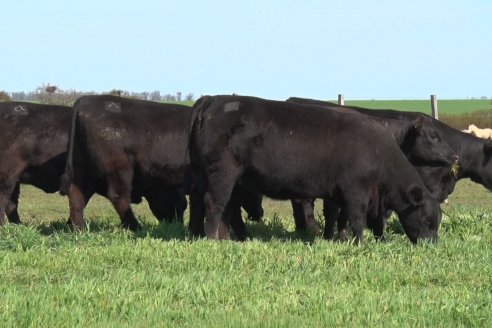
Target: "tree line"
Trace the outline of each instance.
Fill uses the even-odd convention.
[[[192,92],[185,95],[178,91],[174,94],[167,93],[163,95],[159,90],[139,92],[131,92],[127,90],[115,89],[105,92],[98,92],[92,91],[86,92],[70,89],[63,89],[55,85],[53,85],[49,84],[43,84],[32,91],[24,91],[14,92],[0,91],[0,101],[18,101],[37,102],[47,104],[68,105],[72,105],[76,99],[84,95],[110,94],[125,97],[153,101],[173,102],[190,101],[194,101],[194,96]]]

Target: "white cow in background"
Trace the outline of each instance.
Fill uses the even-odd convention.
[[[469,133],[477,137],[487,139],[492,139],[492,129],[488,128],[479,128],[475,125],[474,124],[470,124],[467,130],[462,130],[462,132]]]

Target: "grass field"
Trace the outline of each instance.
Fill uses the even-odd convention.
[[[377,109],[391,109],[409,111],[419,111],[431,115],[431,105],[430,100],[346,100],[344,104],[349,105]],[[492,110],[492,100],[488,99],[443,99],[438,101],[438,106],[439,114],[448,115],[454,115],[474,112],[475,111],[488,111]]]
[[[344,105],[352,106],[356,106],[375,109],[391,109],[407,111],[418,111],[431,115],[431,105],[430,100],[346,100]],[[445,115],[454,115],[465,114],[480,111],[492,111],[492,99],[438,99],[438,109],[440,114]],[[192,106],[194,102],[190,101],[191,102],[179,102],[182,104]],[[336,103],[336,100],[327,100]]]
[[[167,102],[169,101],[164,101],[164,103],[177,104],[188,106],[194,106],[192,105],[196,102],[194,101],[179,101],[181,102],[176,101],[172,102],[173,101]]]
[[[444,211],[439,243],[411,246],[394,217],[390,223],[385,244],[376,242],[367,231],[363,246],[324,241],[320,237],[295,232],[288,203],[265,201],[266,217],[264,223],[247,223],[255,239],[249,242],[191,240],[185,228],[177,224],[157,224],[144,203],[133,207],[144,227],[143,231],[133,234],[119,228],[116,214],[105,199],[98,197],[91,200],[86,212],[90,231],[82,234],[72,232],[66,225],[67,205],[64,197],[45,194],[31,187],[22,187],[21,214],[25,224],[21,226],[8,225],[0,229],[0,321],[4,327],[94,326],[131,327],[248,326],[412,326],[491,326],[492,319],[492,195],[482,187],[465,180],[459,183]]]

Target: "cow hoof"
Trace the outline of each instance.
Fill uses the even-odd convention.
[[[307,227],[307,230],[311,233],[315,235],[319,235],[321,233],[321,229],[319,225],[315,224],[317,225],[312,225]]]
[[[242,242],[249,241],[253,239],[252,235],[249,233],[247,232],[241,235],[237,235],[238,240]]]
[[[332,232],[326,233],[326,231],[323,235],[323,238],[326,240],[333,240],[334,238],[334,233]]]
[[[141,230],[141,225],[137,222],[134,223],[126,224],[121,225],[124,227],[122,228],[128,229],[133,232],[137,232],[137,231]]]
[[[351,239],[346,229],[342,229],[344,230],[339,231],[338,238],[338,240],[342,242],[346,242],[350,240],[352,240]]]
[[[375,235],[375,240],[379,242],[386,242],[386,240],[384,236],[379,236]]]
[[[199,229],[197,229],[189,228],[189,230],[191,237],[196,238],[202,238],[206,236],[203,228]]]
[[[85,226],[83,226],[73,225],[73,228],[75,232],[81,233],[85,232],[86,229]]]

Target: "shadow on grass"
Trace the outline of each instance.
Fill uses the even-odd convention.
[[[281,219],[274,214],[273,218],[259,221],[245,221],[246,228],[254,240],[264,242],[269,242],[273,240],[286,242],[299,241],[309,244],[314,243],[315,239],[322,236],[308,231],[291,231],[287,230],[284,224],[285,219]],[[192,237],[188,230],[188,226],[180,222],[161,222],[157,224],[153,223],[154,220],[140,219],[142,228],[132,234],[133,238],[149,238],[159,239],[163,241],[177,240],[181,241],[199,239]],[[41,235],[50,236],[58,234],[73,233],[77,233],[71,224],[64,220],[60,221],[53,221],[47,224],[33,226]],[[119,225],[117,221],[110,220],[106,221],[94,220],[88,220],[86,223],[86,231],[83,233],[110,233],[119,230],[126,230]],[[236,236],[231,229],[231,239],[239,241]]]
[[[146,238],[148,237],[165,241],[175,240],[184,241],[189,239],[189,235],[187,227],[181,222],[160,222],[158,225],[147,223],[142,224],[142,228],[138,231],[133,234],[135,238]]]
[[[306,243],[313,243],[316,236],[308,232],[292,232],[286,231],[280,220],[276,220],[274,219],[267,223],[262,221],[258,222],[246,222],[246,229],[251,235],[253,240],[268,242],[275,239],[275,240],[286,241],[300,240]],[[143,225],[141,230],[134,233],[135,238],[144,238],[149,237],[164,240],[162,241],[177,240],[182,240],[180,241],[199,239],[191,236],[187,226],[179,222],[170,223],[162,222],[157,225],[147,224]],[[235,234],[231,230],[231,240],[239,241]]]
[[[66,221],[54,221],[48,224],[43,224],[36,227],[40,234],[47,236],[60,233],[76,233],[76,231],[72,224]],[[115,226],[109,222],[91,221],[86,221],[86,232],[95,232],[93,233],[101,232],[105,232],[114,230]]]
[[[306,230],[304,231],[290,231],[286,230],[281,220],[275,214],[272,219],[267,221],[250,221],[246,222],[246,227],[248,231],[252,236],[253,240],[268,242],[273,240],[289,242],[292,241],[301,241],[305,243],[312,244],[317,236],[317,235]]]
[[[162,222],[156,225],[146,221],[141,223],[142,228],[132,234],[134,238],[144,238],[149,237],[164,240],[185,240],[188,234],[187,229],[182,223],[176,222],[170,223]],[[52,223],[35,226],[35,228],[41,235],[48,236],[62,233],[78,233],[69,221],[53,221]],[[116,222],[92,220],[88,220],[86,223],[86,230],[82,233],[110,233],[119,230],[128,231]]]
[[[288,231],[279,217],[274,214],[273,218],[256,222],[250,221],[245,222],[247,231],[249,232],[253,240],[268,242],[273,240],[289,242],[292,241],[300,241],[311,244],[318,236],[308,231]],[[134,238],[145,238],[149,237],[165,241],[176,240],[182,241],[196,239],[189,234],[188,226],[180,222],[161,222],[158,224],[153,224],[153,220],[148,220],[144,218],[139,220],[141,222],[142,228],[132,234]],[[73,227],[69,222],[61,220],[35,226],[34,227],[41,235],[50,236],[62,233],[77,233]],[[109,233],[120,229],[125,230],[118,223],[112,220],[103,221],[97,220],[86,220],[86,233]],[[231,230],[231,240],[239,240]]]

